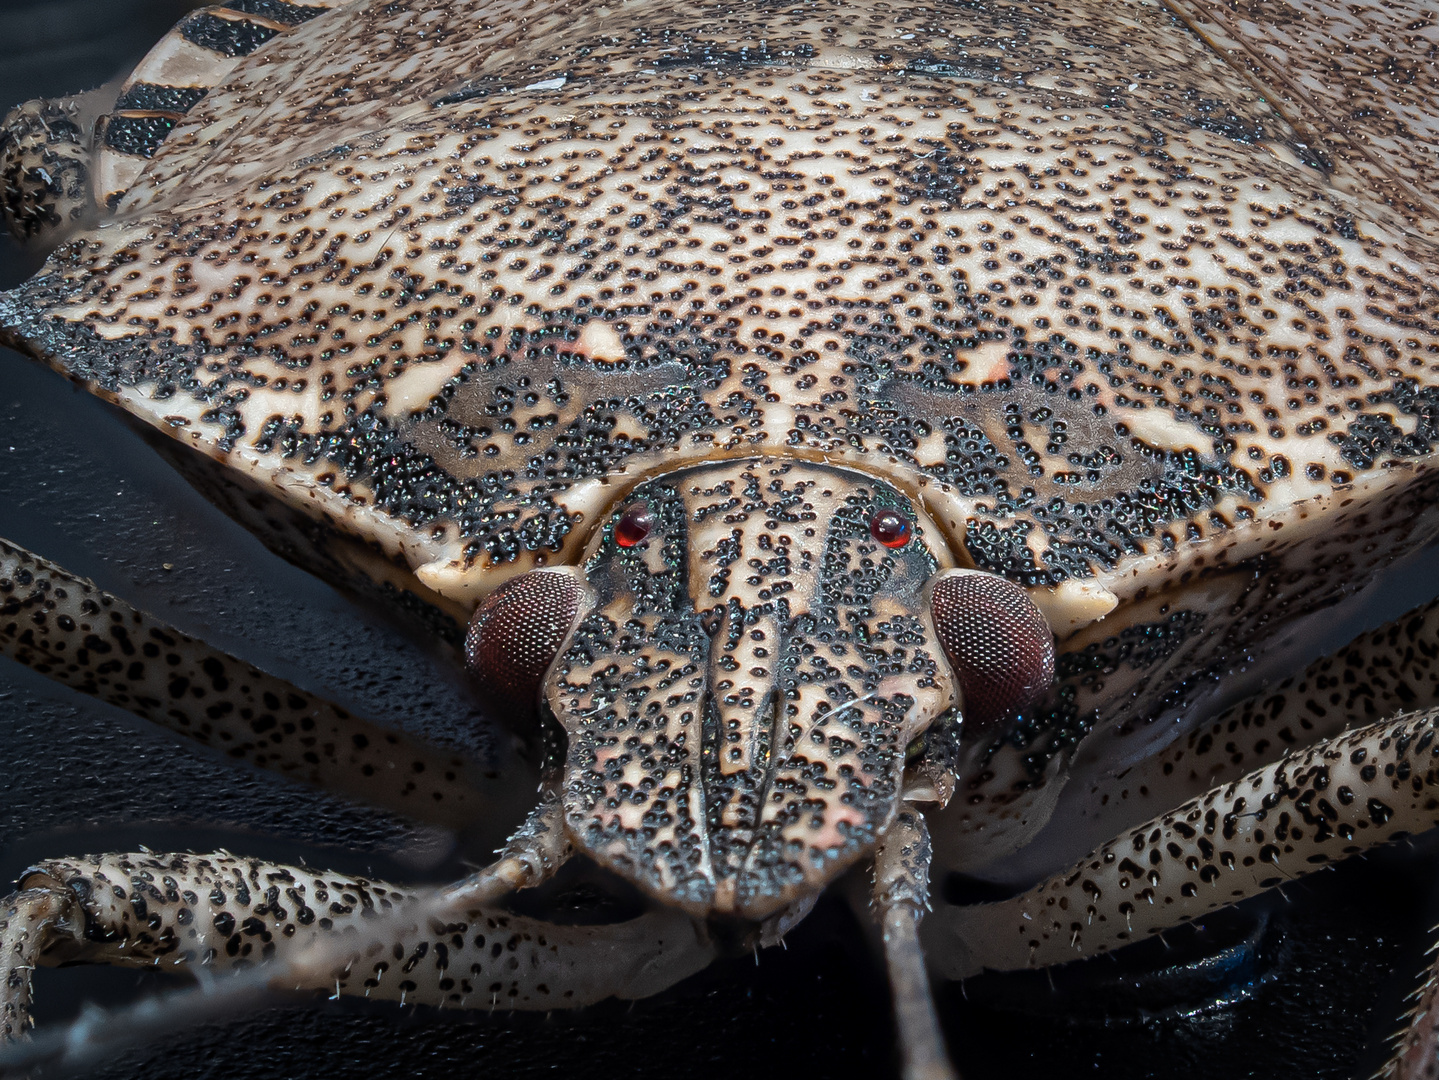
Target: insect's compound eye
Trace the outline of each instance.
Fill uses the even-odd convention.
[[[482,690],[498,702],[527,712],[535,709],[543,678],[578,617],[585,589],[571,573],[561,570],[533,570],[500,585],[478,606],[469,623],[465,644],[466,663]]]
[[[615,541],[620,546],[626,548],[634,547],[647,537],[654,527],[654,516],[648,505],[643,502],[637,502],[628,506],[621,514],[615,525],[614,532]]]
[[[976,727],[981,731],[1034,705],[1051,687],[1055,671],[1054,639],[1049,625],[1023,588],[1000,576],[977,571],[952,571],[937,579],[931,589],[931,609],[938,635],[964,696],[963,718],[966,728]]]
[[[875,513],[870,521],[870,534],[877,542],[888,548],[897,549],[907,545],[912,535],[912,526],[904,515],[894,509],[884,509]]]

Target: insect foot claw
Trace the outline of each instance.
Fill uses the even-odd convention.
[[[62,884],[49,876],[36,874],[22,880],[22,888],[7,898],[0,909],[0,1043],[13,1043],[25,1037],[31,1025],[32,976],[40,955],[67,940],[80,941],[84,936],[84,915],[75,895]]]

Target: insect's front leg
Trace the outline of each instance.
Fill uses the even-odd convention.
[[[442,901],[448,908],[465,910],[493,903],[508,893],[537,886],[550,878],[573,854],[573,843],[565,827],[563,807],[558,790],[549,787],[541,794],[541,801],[498,853],[496,861],[442,891]]]
[[[1310,665],[1305,671],[1236,705],[1150,760],[1128,769],[1117,779],[1119,807],[1132,814],[1123,830],[1073,866],[1020,895],[999,903],[945,909],[931,922],[927,945],[935,965],[960,978],[986,967],[1002,970],[1058,963],[1103,951],[1163,930],[1401,835],[1426,831],[1439,823],[1439,601],[1435,600],[1369,632]],[[1166,813],[1160,799],[1188,800]],[[1374,720],[1413,709],[1406,719]]]
[[[252,969],[207,991],[206,1012],[226,1012],[226,993],[234,991],[232,1007],[248,1006],[245,993],[263,989],[324,991],[450,1007],[550,1010],[586,1005],[613,996],[638,998],[655,993],[708,964],[715,954],[702,928],[685,915],[662,909],[619,925],[561,926],[459,901],[445,890],[419,891],[388,883],[217,852],[208,855],[128,853],[43,862],[21,877],[20,891],[7,901],[0,938],[7,980],[0,988],[7,1038],[16,1039],[28,1025],[31,973],[36,966],[81,962],[173,968],[190,972]],[[66,1052],[63,1038],[9,1052],[0,1066],[30,1064]],[[184,1009],[164,1010],[172,1024]],[[115,1025],[133,1037],[135,1023]]]

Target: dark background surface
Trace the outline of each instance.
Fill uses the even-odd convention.
[[[113,411],[14,353],[0,352],[0,532],[187,630],[375,717],[503,761],[509,740],[488,724],[443,656],[272,555],[188,488]],[[1135,975],[1107,957],[1051,979],[979,980],[939,992],[948,1033],[965,1076],[1244,1077],[1342,1077],[1361,1074],[1365,1040],[1391,1030],[1436,916],[1433,842],[1377,853],[1251,906],[1270,920],[1229,976],[1188,994],[1175,974],[1143,974],[1187,958],[1182,944],[1133,960]],[[841,899],[833,897],[788,938],[788,948],[728,960],[656,999],[552,1016],[461,1014],[351,1002],[294,1002],[223,1022],[181,1026],[89,1074],[117,1078],[420,1076],[530,1077],[561,1071],[591,1077],[895,1075],[886,992],[860,923]],[[460,872],[460,855],[445,838],[226,762],[0,660],[0,877],[11,879],[34,859],[104,849],[214,849],[435,881]],[[136,0],[0,1],[0,104],[95,85],[143,54],[184,5]],[[38,973],[39,1022],[64,1023],[90,1001],[112,1006],[183,983],[160,975],[85,968]],[[8,245],[0,255],[0,285],[16,282],[33,267]]]

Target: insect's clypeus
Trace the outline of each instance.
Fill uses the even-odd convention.
[[[498,863],[453,887],[418,890],[275,861],[170,852],[43,858],[22,876],[3,926],[6,1029],[23,1034],[35,965],[91,961],[193,968],[214,992],[130,1021],[159,1027],[287,985],[456,1006],[551,1009],[660,991],[722,954],[778,942],[831,884],[854,890],[870,862],[906,1071],[946,1071],[914,928],[928,905],[928,818],[944,871],[1001,879],[1011,852],[1057,868],[1111,831],[1118,840],[1009,902],[941,908],[923,927],[933,975],[1055,964],[1158,932],[1435,821],[1430,718],[1433,695],[1431,617],[1408,616],[1309,674],[1281,668],[1283,636],[1431,537],[1433,230],[1426,136],[1435,87],[1423,10],[1345,5],[1236,13],[1189,2],[1045,11],[997,5],[665,5],[317,4],[256,0],[190,15],[125,81],[81,100],[21,105],[3,131],[10,231],[55,253],[38,275],[0,298],[3,336],[177,439],[168,456],[278,550],[455,642],[469,621],[466,653],[479,696],[539,736],[540,803]],[[514,791],[457,753],[392,735],[184,638],[50,565],[6,546],[0,638],[21,662],[261,765],[446,829],[493,827]],[[637,888],[633,918],[587,923],[505,911],[576,851]],[[1214,678],[1256,658],[1297,680],[1215,719],[1202,711]],[[1420,1000],[1391,1072],[1414,1077],[1433,1067],[1432,1011]],[[1030,844],[1052,816],[1071,816],[1082,846],[1057,859]],[[80,1030],[7,1050],[15,1068],[71,1053]],[[1225,955],[1264,954],[1266,933],[1251,929]]]

